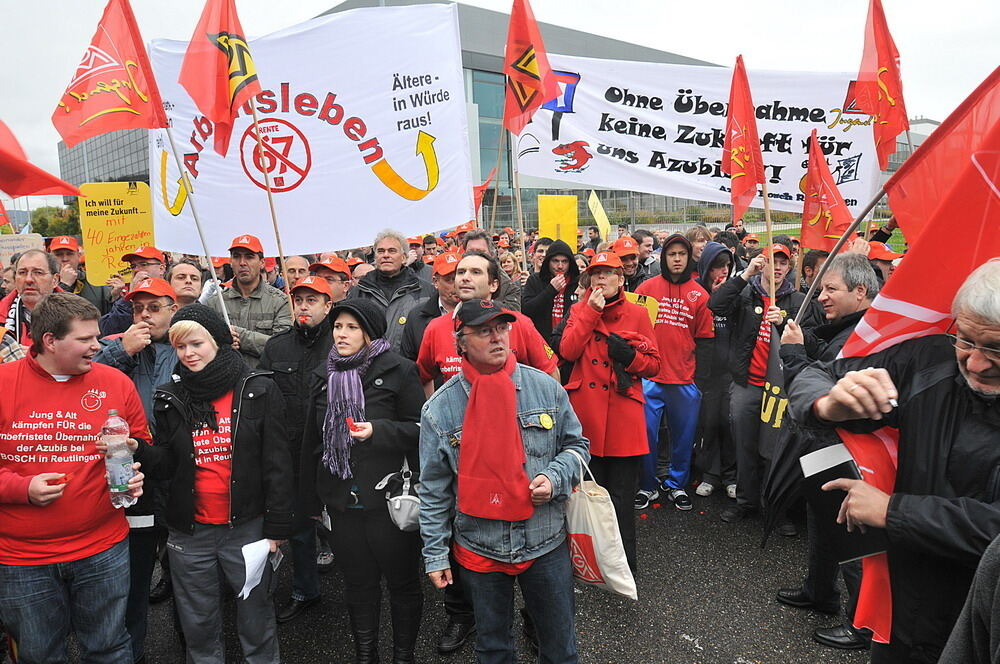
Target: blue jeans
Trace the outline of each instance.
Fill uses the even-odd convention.
[[[701,393],[695,384],[665,384],[643,379],[643,390],[646,402],[644,408],[650,452],[644,456],[639,488],[649,491],[657,488],[656,463],[660,443],[659,432],[661,421],[666,417],[672,447],[670,473],[664,481],[669,489],[683,489],[687,486],[690,474],[692,451],[700,413]]]
[[[539,642],[539,664],[574,664],[578,662],[574,621],[575,603],[572,570],[567,546],[565,541],[554,550],[536,559],[527,570],[515,576],[498,572],[482,573],[462,568],[460,575],[474,609],[477,631],[475,650],[479,664],[513,664],[517,661],[516,650],[512,632],[514,601],[514,582],[519,583],[527,611],[534,622]]]
[[[0,618],[17,644],[20,664],[62,664],[68,661],[66,644],[70,630],[74,630],[81,649],[80,664],[131,664],[132,656],[129,637],[125,625],[126,606],[129,589],[129,547],[126,539],[107,550],[76,561],[43,565],[0,565]]]
[[[316,538],[316,522],[309,518],[309,523],[290,538],[292,565],[293,569],[292,598],[301,601],[308,601],[320,596],[320,585],[317,561]]]

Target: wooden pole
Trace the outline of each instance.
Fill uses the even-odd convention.
[[[233,327],[226,307],[222,292],[222,287],[215,272],[201,223],[196,209],[193,190],[188,173],[181,162],[172,133],[171,124],[167,125],[166,132],[173,156],[181,177],[181,183],[187,193],[187,200],[191,207],[192,215],[196,226],[203,251],[221,309],[222,315],[227,326]]]
[[[499,186],[501,175],[502,156],[506,145],[506,141],[507,131],[501,126],[500,138],[498,144],[498,153],[496,171],[493,201],[488,230],[491,233],[495,232],[496,226],[496,217],[498,201]],[[523,242],[523,238],[521,238],[520,242]]]
[[[766,232],[768,237],[768,247],[773,243],[773,232],[769,201],[766,180],[765,176],[765,181],[761,183],[764,209],[765,213]],[[776,298],[775,300],[776,287],[773,266],[771,267],[768,288],[769,296],[772,306],[776,306]]]
[[[282,271],[284,273],[286,259],[281,240],[274,203],[270,172],[264,162],[265,153],[255,104],[252,99],[250,104],[258,149],[261,170],[264,174],[268,203]],[[284,290],[289,302],[290,312],[293,316],[294,307],[287,278],[283,279]]]
[[[517,215],[518,229],[518,233],[522,242],[525,235],[525,229],[524,225],[520,191],[518,167],[518,160],[516,150],[512,150],[513,166],[513,181]],[[522,254],[521,267],[522,273],[527,273],[527,249]]]

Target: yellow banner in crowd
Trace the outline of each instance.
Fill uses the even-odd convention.
[[[573,195],[538,195],[539,236],[562,240],[568,244],[574,253],[577,248],[578,208],[578,197]]]
[[[121,256],[141,246],[155,245],[149,186],[143,182],[113,182],[109,183],[85,183],[80,188],[82,195],[79,199],[81,231],[86,264],[88,282],[102,285],[111,276],[126,270],[129,266],[121,261]]]

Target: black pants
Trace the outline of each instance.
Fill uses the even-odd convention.
[[[163,528],[151,527],[129,529],[129,537],[130,587],[126,610],[126,627],[130,637],[133,661],[136,661],[144,655],[144,643],[147,630],[150,585],[156,558],[157,543]]]
[[[728,373],[705,381],[703,386],[699,386],[702,391],[702,399],[699,426],[699,432],[696,437],[696,455],[695,464],[701,472],[701,480],[718,488],[737,483],[736,456],[729,420],[732,379]]]
[[[422,610],[423,598],[421,586],[420,551],[421,547],[419,532],[401,532],[391,520],[385,507],[379,509],[349,509],[331,514],[332,530],[331,545],[337,562],[343,574],[346,601],[349,611],[363,607],[379,606],[381,602],[381,579],[385,579],[394,618],[405,614],[411,622],[418,624]]]
[[[467,598],[464,589],[464,585],[461,579],[461,567],[449,554],[453,579],[453,583],[445,587],[443,595],[444,607],[450,621],[461,624],[471,624],[475,622],[474,611],[471,601]]]
[[[906,644],[895,642],[888,644],[872,643],[870,664],[932,664],[938,661],[940,652],[931,656],[922,648],[920,654]]]
[[[608,491],[614,506],[628,564],[634,577],[637,571],[636,541],[634,499],[639,485],[639,476],[642,456],[618,457],[606,457],[592,456],[589,466],[597,483]]]
[[[848,594],[846,613],[847,620],[852,622],[857,604],[861,578],[861,561],[854,561],[841,565],[832,549],[822,538],[821,531],[816,524],[817,516],[811,505],[807,505],[808,572],[803,582],[803,589],[815,605],[823,607],[839,606],[840,594],[836,587],[836,581],[838,570],[842,573]]]
[[[759,437],[760,423],[760,413],[763,389],[749,384],[745,385],[733,384],[730,402],[730,421],[737,461],[737,504],[748,510],[757,510],[760,506],[760,490],[763,478],[770,461],[772,451],[761,446]]]

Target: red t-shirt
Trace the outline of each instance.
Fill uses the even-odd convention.
[[[763,296],[763,314],[756,342],[750,360],[748,376],[748,383],[755,386],[761,387],[765,386],[769,358],[772,324],[766,320],[766,313],[771,301],[769,297]]]
[[[665,278],[657,276],[644,281],[634,292],[655,298],[660,305],[653,329],[656,345],[660,352],[660,372],[650,380],[664,384],[690,384],[694,382],[695,368],[695,338],[714,338],[714,317],[708,307],[709,293],[693,279],[676,285]]]
[[[132,381],[117,369],[94,363],[88,372],[59,382],[38,365],[34,357],[0,365],[0,384],[5,388],[0,403],[0,471],[28,477],[47,472],[72,474],[61,497],[44,507],[29,504],[26,490],[17,502],[0,503],[0,565],[40,565],[75,561],[103,552],[124,539],[129,531],[123,510],[112,506],[105,476],[105,456],[96,450],[95,444],[110,409],[115,409],[129,424],[131,437],[149,440],[147,422],[140,398]]]
[[[452,552],[457,563],[466,569],[481,573],[490,573],[499,572],[514,576],[518,575],[530,568],[535,560],[533,559],[516,563],[508,563],[492,559],[475,553],[454,542],[452,546]]]
[[[429,323],[424,333],[417,359],[417,364],[422,382],[435,380],[440,377],[446,381],[461,371],[461,358],[456,349],[454,333],[454,321],[450,315],[446,314],[434,319]],[[519,312],[509,311],[517,320],[511,325],[510,336],[511,349],[519,362],[551,374],[557,366],[554,352],[542,338],[535,328],[531,320]]]
[[[219,431],[207,427],[191,432],[195,457],[194,490],[194,518],[197,523],[216,525],[228,524],[230,519],[230,489],[232,446],[231,431],[233,394],[231,391],[213,402]]]

